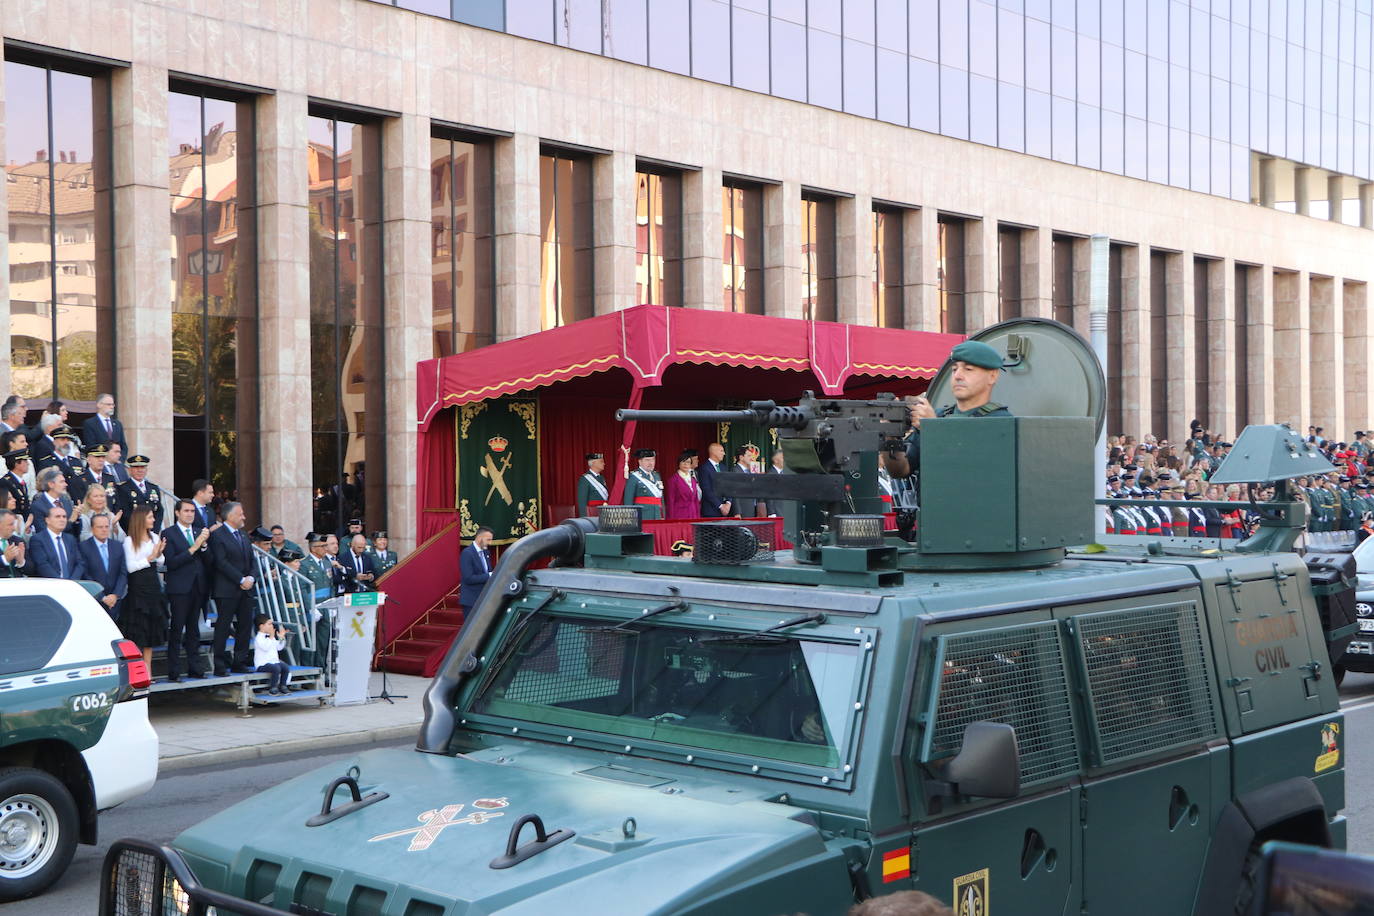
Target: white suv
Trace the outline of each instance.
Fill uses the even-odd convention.
[[[0,579],[0,902],[31,896],[44,890],[66,870],[78,843],[96,843],[98,813],[146,792],[156,781],[159,743],[148,718],[146,695],[151,678],[138,647],[123,637],[104,609],[79,583],[53,579]]]

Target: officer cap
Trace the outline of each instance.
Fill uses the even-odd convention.
[[[145,467],[150,464],[150,460],[147,456],[140,454],[136,454],[129,457],[125,463],[130,467]]]
[[[105,457],[108,453],[108,449],[106,445],[102,443],[97,443],[87,448],[85,454],[89,456]]]
[[[656,451],[648,448],[643,448],[635,450],[634,455],[635,459],[651,458],[656,457]]]
[[[1002,369],[1002,356],[992,346],[980,341],[966,340],[955,346],[951,352],[950,357],[951,361],[961,361],[971,365],[987,369]]]
[[[76,438],[74,432],[70,426],[64,424],[55,427],[51,430],[50,435],[53,439],[63,438],[72,439]]]
[[[585,460],[588,462],[596,460],[604,459],[604,454],[599,452],[586,453]]]
[[[372,532],[371,537],[374,541],[378,539],[385,538],[389,538],[388,533],[384,530],[381,530]]]
[[[359,527],[363,527],[363,521],[358,518],[351,518],[348,522],[348,526],[351,527],[355,526]]]
[[[323,543],[327,542],[327,537],[324,533],[310,532],[307,536],[307,542],[311,545]]]
[[[1114,483],[1119,482],[1120,478],[1118,475],[1110,475],[1106,478],[1108,483]]]
[[[303,559],[304,555],[293,548],[287,547],[281,550],[279,554],[280,561],[286,563]]]
[[[248,533],[250,540],[255,541],[270,541],[272,538],[272,533],[262,526],[258,526]]]
[[[28,460],[30,456],[27,448],[10,450],[4,454],[4,459],[7,466],[11,470],[21,461]]]

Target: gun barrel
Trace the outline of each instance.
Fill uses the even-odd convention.
[[[686,410],[664,409],[654,410],[622,408],[616,411],[616,421],[677,422],[732,422],[739,421],[758,422],[762,419],[758,413],[750,409],[702,410]]]

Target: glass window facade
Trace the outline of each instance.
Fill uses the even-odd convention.
[[[243,503],[255,519],[259,502],[258,376],[254,124],[252,103],[211,97],[194,87],[175,87],[169,95],[169,163],[174,454],[174,490],[190,494],[193,479],[209,479],[219,493]]]
[[[905,326],[904,303],[904,251],[903,210],[875,207],[872,216],[873,260],[872,268],[873,284],[873,324],[878,327],[901,328]]]
[[[764,314],[763,230],[764,226],[762,189],[755,185],[726,181],[722,188],[722,257],[724,292],[724,310],[754,314]]]
[[[937,278],[939,293],[939,331],[943,333],[966,333],[965,307],[966,277],[966,221],[957,217],[941,215],[937,220]]]
[[[678,306],[682,304],[682,182],[680,173],[669,171],[641,171],[636,172],[636,215],[635,219],[636,259],[635,270],[636,304],[652,304]]]
[[[1022,313],[1022,242],[1023,230],[1013,226],[1000,226],[998,230],[998,245],[999,263],[998,292],[999,320],[1003,321],[1020,317]]]
[[[804,192],[801,203],[802,269],[802,318],[830,321],[836,321],[836,204],[833,198]]]
[[[517,34],[735,86],[996,146],[1243,200],[1247,198],[1250,149],[1367,179],[1374,178],[1371,150],[1371,6],[1364,0],[1290,0],[1286,2],[1142,0],[859,0],[504,0],[504,17],[494,14],[500,0],[454,3],[454,17]],[[441,11],[445,0],[413,0],[414,4]]]
[[[593,316],[593,169],[591,159],[554,150],[545,150],[540,159],[541,223],[541,313],[544,330]]]
[[[11,359],[10,390],[32,401],[64,400],[73,414],[92,412],[96,395],[113,389],[115,364],[112,251],[111,174],[109,138],[110,101],[107,79],[56,70],[40,62],[5,61],[6,90],[5,174],[8,197]]]
[[[377,124],[343,119],[342,113],[312,110],[308,126],[308,170],[311,231],[310,245],[312,477],[315,501],[315,531],[335,531],[352,516],[362,518],[367,530],[386,527],[384,366],[381,130]]]
[[[491,143],[446,136],[431,137],[431,159],[433,356],[441,357],[487,345],[495,340],[494,229],[494,175]]]

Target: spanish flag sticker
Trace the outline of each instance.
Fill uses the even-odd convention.
[[[910,877],[910,847],[904,847],[883,853],[882,868],[883,882],[888,883]]]

